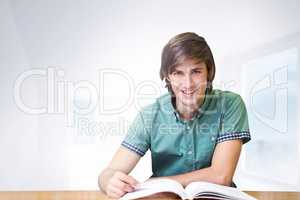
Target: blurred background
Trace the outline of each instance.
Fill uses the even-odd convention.
[[[161,50],[170,38],[181,32],[194,32],[205,37],[213,52],[216,64],[215,88],[234,91],[242,95],[247,107],[252,138],[244,147],[234,180],[241,189],[250,190],[300,190],[299,71],[300,25],[300,2],[296,0],[224,1],[147,1],[143,0],[109,1],[73,1],[69,0],[33,1],[0,0],[0,87],[1,91],[0,106],[1,117],[0,136],[0,190],[97,190],[97,178],[101,170],[107,165],[123,138],[130,123],[141,107],[152,102],[159,96],[167,91],[159,78],[160,58]],[[151,159],[149,151],[139,163],[132,173],[140,182],[151,176]]]

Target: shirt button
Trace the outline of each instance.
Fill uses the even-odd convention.
[[[192,153],[192,151],[188,151],[188,154],[191,155]]]
[[[190,128],[188,125],[187,127],[188,131]]]
[[[215,139],[215,137],[211,137],[211,140],[214,141]]]

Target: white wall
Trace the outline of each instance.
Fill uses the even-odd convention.
[[[300,3],[296,0],[280,1],[184,1],[109,1],[33,1],[29,0],[19,1],[1,0],[0,5],[0,50],[1,94],[0,105],[1,117],[0,140],[0,190],[36,190],[97,189],[97,176],[100,171],[109,161],[125,133],[126,128],[137,112],[136,103],[146,104],[148,101],[138,98],[137,89],[144,85],[141,92],[151,94],[152,99],[165,91],[158,75],[162,47],[171,37],[181,32],[192,31],[204,36],[212,48],[217,65],[216,84],[218,88],[223,88],[241,92],[241,67],[234,62],[235,56],[290,36],[300,31],[299,14]],[[46,75],[32,76],[24,81],[21,90],[22,102],[31,107],[47,108],[44,114],[29,114],[23,111],[14,99],[15,81],[26,71],[32,71],[34,69],[40,70]],[[149,153],[133,172],[140,181],[151,174]],[[73,95],[80,108],[87,108],[97,103],[96,109],[88,114],[72,116],[72,112],[64,105],[74,105],[71,98]],[[67,86],[83,86],[83,84],[95,85],[97,98],[91,105],[83,87],[74,93]],[[128,79],[115,75],[108,77],[102,84],[99,75],[105,69],[121,70],[129,75],[132,88],[130,92]],[[99,106],[109,109],[124,105],[131,96],[133,101],[119,114],[107,114],[99,113]],[[53,99],[46,84],[53,70],[55,79],[52,85],[54,89]],[[88,119],[90,124],[88,133],[84,128]],[[62,107],[62,113],[57,113],[57,106]],[[60,86],[64,88],[62,93],[57,92]],[[78,128],[78,120],[84,124]],[[52,100],[55,109],[51,110]]]

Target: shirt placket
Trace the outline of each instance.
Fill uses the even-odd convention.
[[[190,161],[190,165],[191,165],[194,170],[195,168],[195,150],[194,145],[195,141],[194,140],[193,131],[192,122],[186,122],[185,125],[187,141],[187,152],[188,160]]]

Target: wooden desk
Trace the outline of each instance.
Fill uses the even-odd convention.
[[[107,196],[102,193],[98,191],[71,191],[69,192],[0,192],[0,200],[110,200]],[[300,192],[246,192],[249,194],[260,200],[300,200]],[[159,200],[163,200],[162,198],[156,199]],[[168,198],[171,199],[175,199],[173,198]]]

